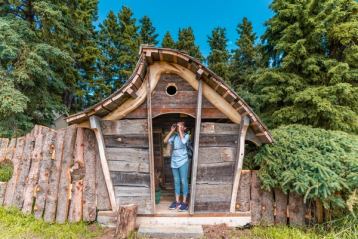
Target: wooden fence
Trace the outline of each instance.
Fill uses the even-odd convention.
[[[95,221],[97,210],[109,210],[110,206],[102,171],[97,151],[98,150],[95,136],[92,130],[80,128],[73,126],[55,131],[46,127],[36,125],[30,133],[23,137],[8,139],[0,139],[0,161],[9,160],[13,163],[13,175],[7,183],[0,183],[0,205],[17,207],[25,214],[33,213],[36,218],[42,218],[47,222],[63,223],[68,220],[69,222],[88,221]]]
[[[99,157],[96,139],[93,131],[89,129],[77,128],[73,126],[55,131],[46,127],[36,125],[30,133],[23,137],[8,139],[0,138],[0,161],[9,160],[13,163],[13,175],[8,183],[0,182],[0,205],[17,207],[25,214],[33,213],[36,218],[42,218],[47,222],[55,222],[59,223],[84,221],[96,221],[97,211],[110,211],[111,207]],[[293,193],[285,194],[277,189],[269,191],[262,190],[260,182],[257,175],[257,171],[243,170],[239,186],[236,207],[236,212],[245,212],[251,214],[252,224],[260,224],[267,225],[278,224],[303,225],[313,219],[315,210],[312,206],[304,204],[302,197]]]

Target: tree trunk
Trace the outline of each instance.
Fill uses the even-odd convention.
[[[119,207],[117,215],[117,222],[115,236],[116,239],[123,239],[128,238],[128,237],[133,230],[135,230],[136,224],[137,205],[133,204],[128,204],[130,205],[123,205]]]

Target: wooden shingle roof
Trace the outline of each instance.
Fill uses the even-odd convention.
[[[99,117],[103,117],[116,109],[124,102],[131,97],[136,97],[137,90],[139,89],[143,82],[147,72],[148,66],[155,62],[162,61],[180,65],[188,69],[197,75],[200,75],[201,79],[219,94],[225,100],[241,115],[247,115],[250,119],[250,126],[262,143],[272,143],[273,141],[272,137],[267,128],[259,118],[240,96],[238,96],[222,79],[196,59],[183,52],[177,50],[165,48],[160,48],[149,46],[141,46],[139,54],[139,59],[131,76],[124,85],[109,96],[98,103],[78,113],[69,116],[65,120],[70,124],[86,122],[90,116],[95,115]]]

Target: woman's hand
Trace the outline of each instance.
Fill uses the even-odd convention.
[[[171,127],[171,131],[174,132],[176,128],[176,124],[173,124]]]

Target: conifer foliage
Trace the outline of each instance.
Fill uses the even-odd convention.
[[[170,33],[171,32],[166,32],[163,38],[161,46],[164,48],[170,48],[174,49],[176,48],[176,44]]]
[[[203,62],[204,58],[200,51],[198,46],[195,43],[195,38],[193,30],[191,27],[187,27],[189,28],[185,28],[179,29],[178,36],[178,40],[176,44],[176,48],[179,50],[185,51],[186,53],[195,58]]]

